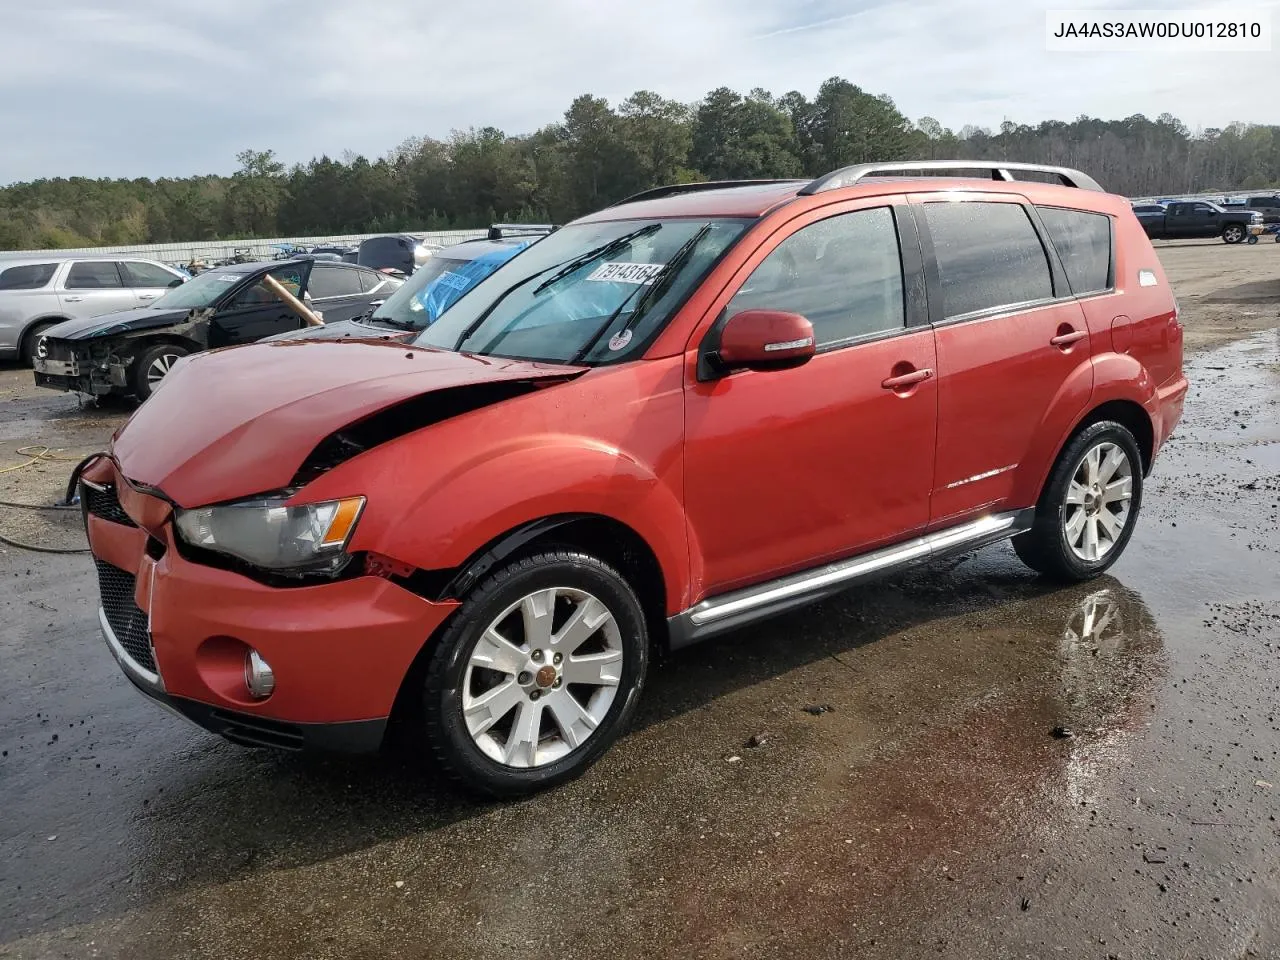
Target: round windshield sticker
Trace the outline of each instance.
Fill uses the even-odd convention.
[[[630,330],[623,330],[611,338],[608,344],[609,351],[618,351],[623,349],[631,342],[632,334]]]

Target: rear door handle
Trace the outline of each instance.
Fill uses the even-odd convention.
[[[67,302],[81,302],[84,298],[80,296],[68,296],[63,298]]]
[[[152,300],[157,298],[158,294],[138,294],[138,299],[143,300]]]
[[[934,371],[929,368],[925,368],[901,375],[890,377],[882,381],[882,388],[892,390],[896,390],[911,386],[929,380],[933,375]]]
[[[1088,335],[1087,331],[1073,331],[1071,332],[1059,334],[1051,338],[1050,344],[1057,347],[1063,347],[1068,346],[1086,338]]]

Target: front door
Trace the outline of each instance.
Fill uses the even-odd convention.
[[[64,314],[71,319],[87,318],[135,308],[136,304],[133,292],[126,284],[117,262],[106,260],[87,260],[69,262],[57,294]]]
[[[241,287],[226,303],[219,306],[211,322],[209,342],[210,348],[254,342],[267,336],[301,328],[304,320],[260,281]],[[301,299],[306,293],[310,270],[310,261],[288,262],[268,272],[297,298]]]
[[[1043,437],[1049,412],[1077,405],[1082,413],[1092,390],[1088,329],[1081,305],[1072,297],[1060,270],[1056,281],[1049,254],[1021,197],[974,194],[962,199],[952,194],[913,197],[926,250],[932,248],[937,273],[930,277],[931,307],[935,319],[939,397],[937,453],[931,527],[944,527],[987,512],[1032,506],[1028,503],[1010,503],[1020,466],[1034,458],[1034,447]]]
[[[898,228],[905,207],[895,211],[892,198],[878,198],[811,212],[784,225],[758,249],[712,309],[712,315],[728,316],[751,307],[803,313],[813,324],[819,354],[803,367],[777,372],[739,372],[718,380],[698,381],[692,359],[686,391],[686,511],[702,566],[702,598],[911,536],[927,524],[934,452],[937,398],[933,331],[927,326],[908,326]]]
[[[181,279],[157,264],[141,261],[123,261],[120,266],[127,285],[131,288],[137,305],[141,307],[147,306],[176,286],[181,284]]]

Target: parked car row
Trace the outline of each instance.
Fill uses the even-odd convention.
[[[995,161],[900,162],[851,166],[812,180],[683,184],[644,192],[545,235],[489,269],[496,247],[399,287],[372,316],[417,331],[408,342],[371,337],[262,343],[185,358],[77,478],[102,596],[99,620],[108,649],[140,692],[236,743],[262,747],[376,750],[394,715],[442,770],[477,792],[513,796],[552,786],[585,771],[623,731],[636,711],[652,656],[776,615],[864,581],[1009,538],[1028,566],[1060,581],[1086,580],[1108,570],[1131,542],[1148,473],[1180,417],[1186,392],[1178,308],[1158,258],[1129,204],[1078,171]],[[1013,179],[1024,172],[1058,183]]]
[[[1148,237],[1155,239],[1179,239],[1220,237],[1225,243],[1236,244],[1249,240],[1253,243],[1264,231],[1264,218],[1262,212],[1247,209],[1231,210],[1217,204],[1205,201],[1180,201],[1166,204],[1143,204],[1134,206],[1133,210]]]
[[[32,364],[38,386],[96,396],[129,395],[144,401],[179,358],[208,349],[267,339],[330,339],[374,336],[407,339],[428,326],[473,286],[553,228],[538,226],[494,225],[487,238],[432,252],[413,273],[404,296],[384,305],[406,282],[398,274],[322,258],[313,252],[293,259],[228,264],[202,272],[192,279],[165,265],[136,261],[15,262],[0,272],[0,304],[5,304],[5,284],[20,292],[10,299],[13,305],[16,352]],[[310,326],[291,306],[279,300],[262,281],[269,274],[321,316],[324,326]],[[79,295],[89,274],[100,284],[112,276],[118,282],[150,276],[166,288],[96,287],[92,295]],[[67,298],[79,308],[74,312],[59,308]]]

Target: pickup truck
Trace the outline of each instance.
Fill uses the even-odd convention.
[[[1155,205],[1142,205],[1133,209],[1147,236],[1153,239],[1179,239],[1220,237],[1228,244],[1239,243],[1250,237],[1263,233],[1263,216],[1260,212],[1243,210],[1236,212],[1229,211],[1216,204],[1204,201],[1173,202],[1158,210]]]

